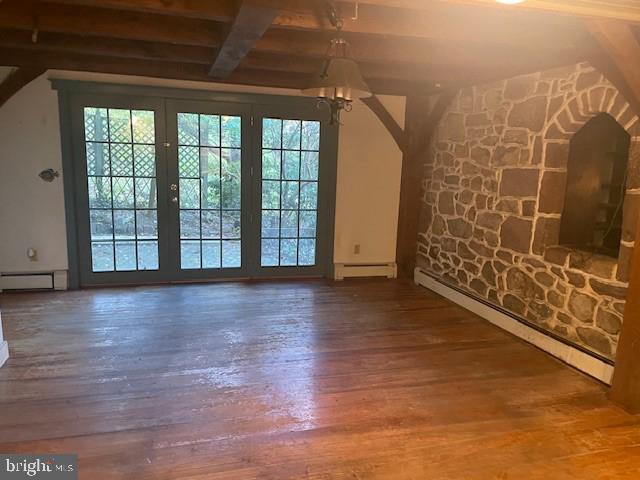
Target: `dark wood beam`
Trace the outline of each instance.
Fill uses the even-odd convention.
[[[550,12],[592,18],[606,18],[636,23],[640,23],[640,4],[634,0],[529,0],[515,8]],[[388,6],[399,8],[422,9],[429,3],[422,0],[346,0],[346,1]],[[468,5],[479,5],[497,9],[513,9],[513,6],[499,4],[494,0],[442,0],[447,2]]]
[[[622,328],[618,345],[612,386],[610,394],[611,399],[632,413],[640,413],[640,221],[638,221],[635,244]],[[629,25],[615,21],[598,19],[588,21],[590,31],[610,60],[608,72],[617,84],[622,85],[623,92],[637,109],[640,104],[640,43]]]
[[[30,68],[18,68],[11,72],[0,84],[0,107],[6,103],[13,95],[36,78],[43,74],[46,70],[36,67]]]
[[[91,37],[97,36],[128,40],[138,40],[174,44],[206,46],[220,46],[224,38],[224,26],[214,21],[190,18],[174,17],[166,15],[142,13],[77,6],[25,2],[5,1],[0,3],[0,28],[28,30],[32,31],[37,27],[38,31],[75,34]]]
[[[593,37],[601,49],[601,55],[595,56],[592,60],[626,97],[637,113],[640,113],[640,43],[635,33],[630,25],[613,20],[596,19],[587,21],[587,26]]]
[[[161,62],[128,58],[70,53],[53,53],[45,51],[34,51],[26,55],[24,49],[0,48],[0,64],[49,69],[55,69],[142,76],[160,78],[214,82],[220,82],[208,75],[209,69],[207,65],[175,62]],[[226,83],[287,88],[299,90],[308,84],[308,74],[302,73],[239,68],[222,82]],[[425,86],[411,80],[370,78],[368,82],[373,91],[381,94],[398,95],[404,96],[408,92],[416,88],[425,89]]]
[[[278,14],[278,9],[261,4],[258,0],[242,0],[240,6],[226,38],[215,59],[210,71],[210,75],[217,78],[225,78],[233,71],[253,48],[257,42],[271,25]]]
[[[62,53],[76,53],[140,59],[158,61],[193,63],[210,65],[211,59],[215,53],[215,48],[201,46],[179,45],[164,43],[141,41],[132,41],[114,38],[102,37],[93,37],[60,33],[44,32],[39,32],[37,43],[33,43],[31,32],[27,30],[0,29],[0,47],[25,49],[25,56],[36,51],[46,51]]]
[[[454,39],[447,40],[396,36],[392,37],[384,37],[346,33],[344,36],[349,43],[349,53],[356,61],[361,62],[426,65],[479,66],[486,68],[523,68],[536,64],[541,65],[553,63],[562,64],[576,63],[583,60],[592,53],[591,47],[584,44],[570,48],[559,46],[553,49],[542,48],[536,44],[525,47],[514,47],[497,43],[477,41],[469,43]],[[303,31],[279,29],[270,29],[256,44],[255,51],[278,53],[308,57],[325,57],[329,40],[333,36],[332,32]]]
[[[376,95],[361,99],[362,101],[378,118],[390,134],[401,151],[404,152],[406,144],[405,134],[403,129],[382,103]]]
[[[358,18],[354,20],[349,14],[344,16],[344,31],[368,35],[378,35],[392,38],[399,36],[448,40],[463,40],[470,43],[489,42],[526,48],[534,45],[555,48],[559,46],[579,46],[587,36],[580,19],[537,12],[524,12],[515,9],[505,10],[488,9],[482,6],[451,5],[444,2],[425,2],[428,6],[422,9],[414,10],[367,4],[360,5]],[[169,2],[165,0],[47,0],[50,2],[123,9],[132,12],[143,12],[161,15],[213,20],[230,23],[236,14],[232,1],[212,2],[204,0],[176,0]],[[289,0],[263,0],[263,5],[271,5],[281,11],[274,20],[274,27],[316,31],[326,29],[328,24],[318,17],[314,3]]]
[[[449,92],[443,92],[431,107],[432,102],[430,98],[420,93],[407,96],[405,123],[405,147],[402,163],[398,224],[397,235],[396,260],[398,267],[398,277],[403,278],[412,278],[416,259],[418,230],[421,202],[423,170],[426,152],[439,121],[456,94]]]
[[[421,82],[447,84],[501,76],[506,77],[552,66],[584,60],[574,52],[566,52],[552,56],[528,55],[512,51],[508,58],[526,60],[513,62],[493,56],[489,60],[478,63],[483,51],[491,49],[484,46],[480,49],[449,48],[442,46],[444,53],[424,56],[416,55],[423,44],[427,53],[438,51],[438,47],[428,40],[414,40],[399,38],[385,42],[368,38],[356,38],[354,53],[360,54],[358,59],[365,77],[380,78],[411,78]],[[137,40],[133,42],[124,39],[40,31],[37,43],[32,43],[31,30],[24,29],[0,29],[0,46],[36,50],[79,53],[190,63],[209,63],[215,52],[215,48],[206,46],[184,45],[179,34],[174,38],[177,44]],[[271,30],[257,44],[255,50],[246,57],[242,63],[243,68],[289,71],[309,73],[319,68],[320,62],[326,52],[326,35],[309,32]],[[416,53],[415,58],[405,54],[394,57],[392,50],[397,47],[401,51]],[[498,53],[506,53],[504,49],[498,49]],[[469,51],[459,56],[455,54]],[[479,55],[474,58],[474,52]]]

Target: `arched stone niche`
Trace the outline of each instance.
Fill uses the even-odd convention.
[[[630,262],[635,240],[635,229],[640,201],[640,126],[638,117],[623,96],[611,85],[601,85],[602,79],[599,83],[586,87],[567,101],[557,113],[546,122],[543,139],[544,150],[542,158],[544,169],[541,179],[538,206],[539,220],[536,224],[534,238],[540,239],[533,246],[534,253],[545,254],[548,247],[559,245],[560,221],[563,208],[571,140],[578,131],[597,115],[604,113],[608,114],[620,124],[630,136],[631,142],[629,152],[628,170],[623,215],[623,226],[619,257],[616,261],[603,257],[597,259],[605,269],[608,262],[610,268],[615,270],[615,279],[627,283]],[[556,248],[548,256],[555,259],[564,252],[569,256],[574,255],[573,263],[577,266],[582,253],[566,248]],[[594,70],[592,74],[594,78],[600,74]]]
[[[623,97],[603,76],[588,64],[579,64],[465,89],[459,93],[437,128],[430,150],[424,159],[423,200],[420,216],[417,265],[425,271],[478,297],[485,299],[558,336],[608,358],[614,358],[624,309],[629,261],[634,244],[634,224],[640,209],[640,135],[637,117]],[[618,261],[558,246],[560,221],[563,208],[570,140],[583,125],[600,112],[608,113],[630,134],[631,144],[624,214],[624,231]]]

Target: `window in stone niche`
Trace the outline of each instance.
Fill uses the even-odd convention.
[[[630,141],[630,136],[610,115],[603,113],[590,120],[575,134],[570,143],[570,147],[564,208],[561,221],[560,244],[574,248],[586,250],[618,258],[621,236],[623,206]]]

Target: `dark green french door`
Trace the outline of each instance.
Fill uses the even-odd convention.
[[[335,129],[322,121],[321,113],[309,105],[263,104],[244,101],[213,101],[82,94],[75,95],[70,105],[74,152],[73,158],[78,265],[80,285],[125,284],[195,280],[280,276],[323,276],[330,265],[332,205],[335,179]]]

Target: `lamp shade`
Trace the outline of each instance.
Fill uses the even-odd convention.
[[[321,71],[315,74],[310,84],[307,88],[302,90],[302,94],[332,100],[341,100],[352,101],[353,99],[370,97],[372,94],[361,74],[357,64],[352,58],[338,57],[329,57],[326,62]]]

